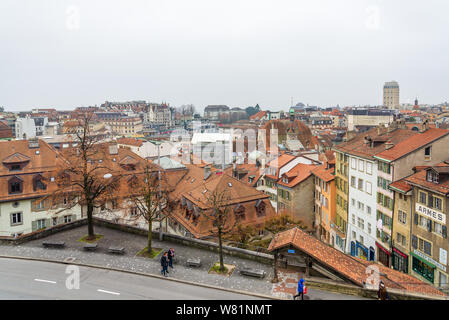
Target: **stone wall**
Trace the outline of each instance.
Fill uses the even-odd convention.
[[[65,223],[41,230],[36,231],[19,236],[16,238],[10,237],[6,237],[0,238],[0,244],[7,244],[14,245],[23,243],[28,241],[40,239],[62,231],[68,230],[82,226],[87,224],[87,219],[83,218],[69,223]]]
[[[197,248],[211,251],[218,252],[218,244],[213,242],[171,234],[163,233],[163,240]],[[273,256],[269,254],[266,254],[244,249],[227,246],[223,246],[223,252],[228,255],[252,260],[271,265],[273,261]],[[138,227],[116,224],[110,221],[94,217],[94,224],[118,230],[145,236],[147,236],[148,232],[147,230]],[[152,237],[158,239],[160,233],[156,232],[153,232]]]

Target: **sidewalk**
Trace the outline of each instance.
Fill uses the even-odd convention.
[[[10,245],[0,245],[0,255],[5,255],[36,258],[63,261],[68,259],[76,263],[82,263],[146,273],[160,275],[160,255],[153,259],[136,257],[136,254],[146,246],[146,237],[98,226],[95,226],[95,233],[103,235],[103,238],[98,241],[98,248],[96,252],[87,252],[83,250],[84,243],[77,240],[87,234],[87,226],[83,226],[49,236],[45,240],[65,241],[66,245],[65,249],[44,249],[41,244],[44,239],[36,240],[23,244],[14,246]],[[153,247],[168,250],[170,246],[174,248],[177,261],[173,269],[169,268],[169,278],[173,278],[198,283],[259,294],[291,299],[290,289],[285,291],[283,281],[273,285],[270,281],[273,276],[273,268],[255,261],[225,255],[224,263],[236,265],[236,269],[230,277],[207,273],[213,263],[218,261],[218,254],[213,252],[164,241],[153,240]],[[308,295],[312,299],[334,299],[338,300],[347,299],[362,299],[358,297],[310,289]],[[265,270],[267,276],[263,279],[259,279],[240,275],[238,270],[244,267],[251,267]],[[185,267],[186,260],[192,257],[201,257],[202,266],[198,268]],[[107,253],[107,248],[111,246],[120,246],[125,248],[126,253],[122,255],[115,255]]]

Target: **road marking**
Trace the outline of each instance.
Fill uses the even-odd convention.
[[[43,282],[55,284],[57,283],[54,281],[39,279],[34,279],[34,280],[39,282]]]
[[[108,293],[109,294],[120,295],[120,293],[109,291],[104,290],[100,289],[97,289],[98,292]]]

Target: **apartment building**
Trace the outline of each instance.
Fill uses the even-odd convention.
[[[348,205],[349,183],[348,177],[349,171],[349,156],[343,152],[336,152],[335,185],[336,183],[336,204],[335,227],[335,248],[345,253],[346,241],[347,235],[346,235],[348,219]]]
[[[387,266],[391,265],[391,249],[394,196],[393,191],[388,188],[391,183],[412,173],[413,165],[423,165],[441,161],[445,158],[444,145],[448,143],[449,131],[435,128],[429,128],[427,122],[423,124],[419,131],[410,130],[401,120],[393,123],[388,127],[380,126],[355,137],[335,148],[349,156],[348,229],[348,240],[346,244],[346,250],[352,255],[371,260],[375,259]]]
[[[300,220],[307,231],[312,232],[316,230],[317,225],[315,221],[314,193],[315,189],[314,177],[311,171],[317,167],[312,164],[299,163],[290,169],[280,174],[280,178],[276,183],[277,192],[276,196],[277,202],[277,211],[281,213],[286,212],[290,214],[295,220]]]
[[[398,108],[400,107],[399,94],[400,93],[399,86],[398,82],[394,81],[389,81],[391,82],[386,82],[383,87],[383,105],[388,107],[389,108]]]
[[[449,212],[449,161],[445,161],[426,168],[404,179],[408,184],[412,186],[412,204],[411,208],[413,213],[410,217],[411,227],[411,239],[409,257],[409,273],[443,290],[448,288],[448,268],[447,253],[449,249],[449,243],[447,240],[447,215]]]
[[[145,125],[149,124],[153,126],[161,126],[166,128],[170,127],[174,125],[174,111],[166,104],[156,104],[150,103],[147,109],[143,114],[143,121]]]
[[[124,117],[105,121],[110,127],[112,132],[118,135],[130,136],[134,136],[138,133],[142,132],[143,128],[142,120],[138,117]]]
[[[315,179],[315,224],[317,227],[317,237],[326,243],[335,246],[336,233],[335,229],[336,207],[336,201],[335,168],[328,163],[326,163],[312,170],[312,173]]]
[[[13,237],[69,222],[81,218],[81,208],[77,206],[63,210],[68,203],[53,204],[48,200],[42,199],[58,189],[55,179],[57,172],[63,163],[63,159],[59,152],[42,140],[27,140],[0,141],[0,160],[3,164],[0,168],[0,237]]]

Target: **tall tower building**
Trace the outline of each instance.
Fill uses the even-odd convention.
[[[384,84],[383,91],[383,105],[386,106],[391,109],[398,108],[400,107],[399,96],[399,84],[395,81],[390,81],[392,82],[387,82]]]

